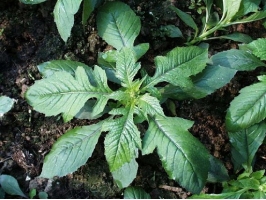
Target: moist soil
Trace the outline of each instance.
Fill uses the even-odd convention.
[[[16,0],[1,0],[0,5],[0,95],[6,95],[16,100],[14,107],[0,121],[0,173],[14,176],[18,181],[22,189],[27,194],[31,188],[47,192],[50,198],[123,198],[123,191],[116,186],[109,171],[105,157],[103,144],[104,136],[101,137],[92,156],[84,166],[80,167],[78,171],[64,177],[50,180],[39,177],[45,155],[49,152],[54,142],[67,131],[75,127],[94,123],[93,121],[73,119],[70,123],[63,123],[61,116],[47,117],[33,110],[27,103],[24,97],[25,90],[41,77],[36,66],[43,62],[56,59],[69,59],[79,61],[91,66],[97,63],[97,53],[109,48],[105,42],[97,36],[97,28],[95,24],[95,13],[93,13],[84,27],[81,23],[81,13],[76,13],[75,22],[71,36],[65,44],[60,37],[54,22],[52,13],[56,0],[51,0],[38,5],[25,5]],[[224,123],[226,110],[229,106],[230,102],[238,93],[240,89],[257,81],[256,77],[263,72],[264,68],[259,68],[251,72],[238,72],[231,82],[211,95],[199,100],[174,101],[176,108],[176,116],[195,121],[190,132],[202,142],[211,154],[223,162],[230,175],[234,174],[231,159],[229,139]],[[192,31],[180,21],[174,13],[170,12],[167,7],[170,3],[190,13],[197,19],[201,16],[194,10],[188,10],[189,1],[162,0],[154,1],[139,1],[130,0],[126,1],[141,18],[142,28],[136,43],[147,42],[151,44],[148,53],[140,61],[145,68],[152,73],[154,68],[154,56],[161,55],[175,47],[184,45],[184,39],[166,37],[160,30],[160,26],[171,24],[178,26],[186,37]],[[140,156],[137,160],[139,164],[138,174],[132,185],[142,187],[154,198],[188,198],[191,194],[181,187],[174,181],[169,179],[162,166],[157,154],[154,153],[146,156]],[[226,31],[230,33],[236,31],[248,34],[254,39],[264,37],[266,33],[261,21],[231,27]],[[213,40],[209,42],[210,55],[222,51],[238,47],[237,43],[227,40]],[[266,146],[262,144],[257,154],[254,170],[265,169]],[[203,190],[208,193],[219,193],[222,185],[208,183]],[[165,113],[170,116],[175,115],[165,109]],[[144,131],[146,127],[144,126],[139,128]],[[7,196],[7,198],[14,198],[14,196]],[[220,31],[214,34],[219,35]]]

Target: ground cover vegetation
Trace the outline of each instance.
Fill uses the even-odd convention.
[[[130,186],[137,176],[139,166],[137,160],[140,154],[145,155],[156,152],[168,177],[193,194],[190,198],[265,198],[266,187],[265,170],[254,171],[255,155],[265,138],[265,75],[258,76],[259,82],[243,88],[238,96],[231,102],[224,120],[231,146],[231,154],[235,174],[231,176],[222,162],[210,153],[202,143],[189,131],[193,125],[193,121],[177,116],[175,101],[204,98],[231,82],[238,72],[248,72],[264,67],[266,40],[262,38],[253,40],[250,36],[242,33],[235,33],[218,36],[212,36],[218,30],[225,31],[225,27],[265,19],[266,13],[263,9],[264,1],[234,1],[233,7],[228,0],[191,2],[191,7],[199,6],[196,12],[201,14],[201,29],[192,16],[172,5],[167,8],[174,11],[182,22],[193,31],[185,35],[177,26],[171,25],[164,26],[160,31],[166,31],[165,35],[171,38],[180,38],[185,41],[183,47],[177,46],[163,54],[154,56],[155,69],[151,72],[142,67],[142,59],[150,48],[150,44],[135,42],[141,31],[141,19],[126,3],[115,1],[108,2],[83,0],[82,24],[84,25],[95,8],[98,36],[113,48],[98,53],[97,64],[90,66],[81,62],[70,60],[52,60],[39,64],[37,68],[42,77],[26,90],[25,99],[32,108],[48,117],[61,115],[64,122],[69,122],[75,118],[90,120],[88,125],[78,126],[65,132],[53,145],[50,152],[45,156],[40,177],[51,179],[55,177],[62,177],[74,172],[87,163],[88,159],[92,156],[100,137],[104,135],[104,154],[114,180],[120,191],[125,187],[124,198],[151,198],[142,188]],[[82,1],[58,0],[54,8],[54,19],[61,37],[66,42],[70,36],[71,30],[74,25],[74,16],[78,11]],[[206,41],[215,39],[225,39],[241,42],[238,49],[231,49],[215,53],[209,56],[209,45]],[[200,193],[208,182],[223,184],[221,194],[208,194]],[[42,3],[33,0],[21,2],[29,4]]]

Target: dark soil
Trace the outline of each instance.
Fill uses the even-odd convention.
[[[61,117],[47,117],[34,111],[27,103],[24,98],[24,94],[28,87],[41,77],[36,66],[43,62],[55,59],[68,59],[80,61],[90,66],[96,63],[98,51],[103,51],[108,45],[98,37],[95,22],[95,14],[92,15],[84,29],[81,23],[81,13],[77,13],[71,37],[65,45],[58,33],[53,18],[52,13],[56,0],[51,0],[39,5],[23,5],[17,0],[1,0],[0,5],[0,94],[16,99],[16,103],[11,111],[6,114],[0,121],[0,173],[14,176],[18,181],[24,192],[28,193],[31,188],[35,188],[39,191],[45,191],[49,194],[49,198],[123,198],[123,191],[119,190],[114,183],[104,156],[103,135],[88,163],[76,172],[63,178],[57,178],[50,180],[39,178],[44,157],[50,150],[53,144],[64,132],[80,125],[94,123],[87,120],[73,120],[69,123],[63,123]],[[178,116],[195,121],[190,132],[204,144],[211,154],[220,159],[224,163],[230,174],[233,174],[233,167],[230,158],[230,146],[226,129],[224,124],[225,114],[230,102],[238,93],[241,88],[257,81],[256,77],[264,70],[258,69],[254,71],[238,73],[229,84],[203,99],[175,102],[177,106],[176,112]],[[163,36],[157,31],[161,25],[173,24],[179,27],[186,36],[191,31],[172,13],[167,10],[167,5],[171,3],[176,5],[180,8],[187,8],[188,1],[163,0],[155,1],[137,1],[128,0],[127,3],[141,16],[142,24],[141,34],[138,38],[138,42],[149,42],[151,46],[149,51],[141,60],[143,66],[152,69],[154,57],[184,43],[183,39],[174,39]],[[168,178],[157,155],[153,154],[138,157],[139,168],[137,176],[132,185],[141,186],[154,198],[187,198],[190,194],[176,183]],[[265,36],[265,30],[261,21],[253,23],[231,27],[228,32],[238,31],[249,34],[253,39]],[[210,54],[238,47],[236,43],[227,40],[210,42]],[[264,144],[258,151],[255,169],[266,169],[265,162],[266,148]],[[204,190],[208,192],[220,192],[220,184],[207,184]],[[191,11],[196,17],[198,13]]]

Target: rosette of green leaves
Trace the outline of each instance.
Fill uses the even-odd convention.
[[[56,176],[62,176],[75,171],[81,166],[85,164],[91,155],[102,132],[107,132],[104,142],[106,159],[112,174],[119,187],[127,187],[136,177],[138,166],[136,159],[140,153],[149,154],[156,150],[169,177],[193,193],[200,193],[210,174],[213,179],[225,179],[219,173],[224,170],[216,170],[222,168],[220,163],[212,161],[212,157],[205,148],[188,130],[193,125],[192,121],[176,117],[169,117],[165,115],[160,104],[161,94],[158,85],[166,82],[184,88],[189,88],[193,86],[191,77],[201,72],[206,66],[208,59],[208,53],[206,48],[194,47],[178,47],[172,50],[165,56],[159,56],[155,58],[156,71],[152,77],[144,73],[140,74],[141,64],[137,61],[147,50],[147,44],[140,44],[134,47],[134,42],[140,31],[140,20],[126,4],[119,2],[108,2],[100,10],[97,19],[99,34],[109,43],[117,49],[100,55],[100,66],[89,67],[82,63],[71,61],[52,61],[44,63],[38,67],[44,78],[35,82],[26,93],[26,98],[29,104],[36,110],[48,116],[54,116],[61,113],[65,122],[69,121],[83,109],[86,110],[89,106],[88,119],[98,118],[99,122],[92,125],[77,127],[65,133],[53,146],[51,151],[45,158],[41,176],[48,178]],[[136,124],[144,121],[148,121],[148,127],[142,138]],[[118,83],[116,89],[111,89],[108,85],[108,80]],[[104,116],[108,111],[109,117],[104,118]]]

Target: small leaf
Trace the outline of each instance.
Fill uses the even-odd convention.
[[[166,35],[171,38],[182,37],[183,37],[182,33],[179,28],[173,25],[165,25],[167,26],[162,26],[161,29],[166,31]]]
[[[126,87],[130,87],[132,86],[132,82],[135,76],[140,68],[140,63],[136,63],[136,61],[133,50],[128,48],[124,48],[118,53],[117,57],[116,68],[116,77],[120,80],[122,81],[122,86]]]
[[[256,57],[250,53],[242,50],[232,49],[231,50],[225,51],[218,53],[211,57],[212,65],[218,65],[229,68],[238,70],[239,71],[248,71],[253,70],[260,66],[266,66],[265,64]]]
[[[233,34],[219,36],[219,38],[222,38],[232,40],[238,42],[245,43],[249,43],[253,41],[253,40],[249,35],[241,33],[235,32],[237,33],[231,33]]]
[[[241,170],[244,165],[245,170],[249,171],[252,167],[252,163],[254,159],[256,153],[259,147],[263,142],[265,135],[266,124],[264,121],[260,123],[252,126],[246,129],[237,132],[231,133],[233,132],[229,132],[229,137],[231,145],[232,160],[233,162],[235,171],[237,170]]]
[[[149,194],[144,191],[141,187],[131,187],[133,186],[126,188],[124,192],[124,199],[149,199],[151,198]]]
[[[240,95],[234,98],[234,99],[231,103],[226,115],[226,126],[228,131],[233,132],[239,131],[243,129],[247,128],[263,120],[266,116],[266,107],[264,106],[266,103],[266,85],[264,82],[260,82],[246,87],[240,90]]]
[[[140,31],[140,19],[129,6],[121,2],[116,1],[114,2],[107,2],[98,12],[97,19],[97,23],[98,33],[106,42],[114,47],[119,50],[123,47],[133,47],[133,44]]]
[[[37,192],[36,189],[30,189],[29,196],[30,199],[32,199],[36,196]]]
[[[52,178],[56,176],[62,177],[77,170],[81,166],[85,164],[90,156],[91,156],[100,135],[102,131],[102,122],[97,124],[90,125],[88,126],[78,127],[68,131],[57,140],[54,144],[51,151],[45,158],[42,170],[41,177],[48,178]]]
[[[192,28],[197,32],[198,30],[198,28],[195,22],[192,17],[188,14],[173,6],[170,6],[170,7],[178,16],[185,24]]]
[[[21,0],[19,1],[25,4],[37,4],[47,1],[45,0]]]
[[[256,40],[255,40],[252,42],[248,44],[240,46],[242,47],[240,48],[249,48],[247,49],[251,50],[252,54],[253,54],[258,57],[262,60],[266,60],[266,39],[261,38]]]
[[[157,115],[155,117],[151,117],[149,121],[149,127],[147,131],[144,136],[143,143],[143,149],[142,151],[143,155],[152,153],[156,147],[159,155],[162,162],[163,166],[170,178],[177,181],[181,186],[185,188],[189,191],[193,193],[199,193],[205,185],[208,173],[210,166],[209,157],[210,155],[203,145],[195,138],[187,130],[194,124],[190,121],[181,118],[173,117],[168,117]]]
[[[48,199],[48,194],[45,192],[39,192],[38,197],[39,195],[39,199]]]
[[[166,56],[157,56],[155,59],[156,71],[153,77],[148,77],[146,82],[145,88],[149,87],[154,86],[158,83],[163,82],[168,82],[176,86],[185,87],[192,87],[193,85],[192,81],[190,76],[195,75],[201,72],[206,66],[208,59],[208,53],[207,49],[200,48],[200,47],[193,46],[191,47],[177,47],[169,52]]]
[[[116,170],[112,172],[112,175],[115,181],[119,188],[124,188],[130,185],[135,178],[136,178],[138,167],[138,165],[135,159],[133,159],[129,162],[124,164],[123,166]]]
[[[12,99],[6,96],[0,96],[0,117],[1,117],[6,113],[11,110],[11,109],[13,106],[15,101]]]
[[[27,198],[27,197],[21,190],[19,185],[17,181],[13,176],[7,175],[2,174],[1,176],[0,174],[0,184],[3,190],[7,193],[11,195],[18,195],[22,197]]]
[[[57,28],[62,39],[66,42],[69,37],[71,33],[71,30],[74,24],[74,16],[77,12],[79,8],[82,1],[83,0],[58,0],[54,8],[53,15],[54,13],[54,19],[57,26]]]

